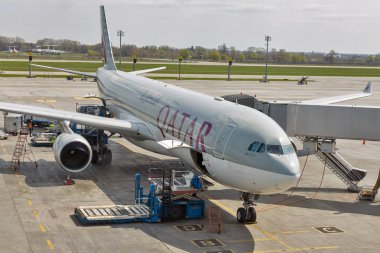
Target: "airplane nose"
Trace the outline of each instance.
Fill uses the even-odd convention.
[[[274,165],[277,172],[281,175],[280,178],[281,183],[279,183],[279,187],[283,190],[284,190],[288,189],[296,184],[300,177],[301,173],[298,157],[294,154],[291,155],[278,157],[276,158],[273,164]]]
[[[283,170],[287,170],[289,175],[294,176],[298,179],[299,178],[301,173],[299,161],[297,156],[295,154],[288,157],[288,159],[287,164],[285,169]]]
[[[273,157],[273,161],[272,165],[274,170],[275,171],[280,174],[288,176],[294,176],[299,177],[300,175],[300,168],[299,161],[296,155],[292,154],[293,155],[283,156],[279,156]]]

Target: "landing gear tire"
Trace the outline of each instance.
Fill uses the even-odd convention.
[[[237,221],[240,223],[245,223],[247,219],[247,213],[245,209],[246,208],[238,208],[237,213]]]
[[[112,151],[108,149],[107,148],[104,152],[104,163],[108,165],[111,164],[112,160]]]
[[[92,150],[92,156],[91,163],[93,164],[97,164],[99,160],[99,154],[96,150]]]
[[[258,199],[260,195],[243,192],[241,192],[241,198],[244,202],[243,203],[243,207],[239,208],[237,211],[237,221],[240,223],[248,223],[246,222],[252,223],[256,223],[257,216],[255,208],[253,206],[255,205],[253,201]]]
[[[256,211],[254,207],[249,207],[248,210],[247,221],[253,223],[257,222],[256,221],[257,216]]]

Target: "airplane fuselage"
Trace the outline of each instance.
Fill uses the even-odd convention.
[[[102,97],[108,99],[107,106],[116,118],[141,122],[141,131],[152,136],[152,141],[141,141],[129,138],[133,143],[154,152],[177,157],[196,168],[203,167],[209,176],[221,183],[244,192],[257,193],[273,193],[287,190],[300,176],[298,159],[294,151],[286,154],[275,154],[267,152],[255,152],[249,149],[250,145],[255,142],[266,145],[278,147],[287,147],[291,146],[290,140],[281,128],[271,119],[265,115],[253,109],[231,103],[220,98],[216,98],[154,80],[120,71],[111,71],[99,68],[97,72],[98,88]],[[203,158],[199,167],[194,164],[194,152]]]

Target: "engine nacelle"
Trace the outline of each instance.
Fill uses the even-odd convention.
[[[78,134],[74,134],[62,133],[57,138],[53,146],[53,151],[55,158],[57,162],[64,170],[75,173],[80,172],[86,169],[89,165],[91,161],[92,157],[92,150],[90,145],[86,139]]]

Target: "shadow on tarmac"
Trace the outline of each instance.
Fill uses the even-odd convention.
[[[92,165],[82,172],[74,174],[67,172],[60,168],[54,160],[39,159],[39,157],[46,158],[46,152],[52,152],[51,148],[32,148],[38,163],[37,169],[32,162],[26,162],[22,164],[19,174],[25,176],[25,184],[32,188],[37,188],[41,197],[44,202],[54,201],[80,203],[84,201],[85,205],[96,205],[110,200],[115,204],[133,204],[134,200],[135,174],[140,173],[142,177],[142,184],[145,190],[149,189],[147,179],[149,175],[148,170],[150,162],[159,160],[142,154],[134,153],[118,143],[110,142],[109,148],[114,152],[112,165],[107,167],[102,164]],[[191,252],[220,252],[230,249],[234,252],[252,252],[255,248],[255,242],[250,231],[244,225],[238,224],[235,217],[221,209],[222,221],[225,229],[221,234],[207,233],[206,229],[202,231],[181,232],[175,225],[207,224],[208,219],[170,221],[156,224],[140,223],[112,224],[111,228],[136,229],[164,243],[166,247]],[[222,246],[200,248],[194,244],[193,240],[207,240],[212,238],[221,242]],[[63,187],[68,175],[75,181],[82,181],[68,188]],[[1,174],[14,174],[15,172],[2,165],[0,169]],[[83,227],[74,215],[67,217],[78,227]],[[206,199],[206,209],[213,204]],[[7,161],[0,160],[0,164],[7,164]],[[96,188],[100,189],[102,198],[98,199],[100,194]],[[232,242],[244,239],[244,243]],[[103,227],[108,227],[111,225],[93,225]],[[223,196],[223,192],[218,193]],[[70,200],[73,196],[75,199]]]

